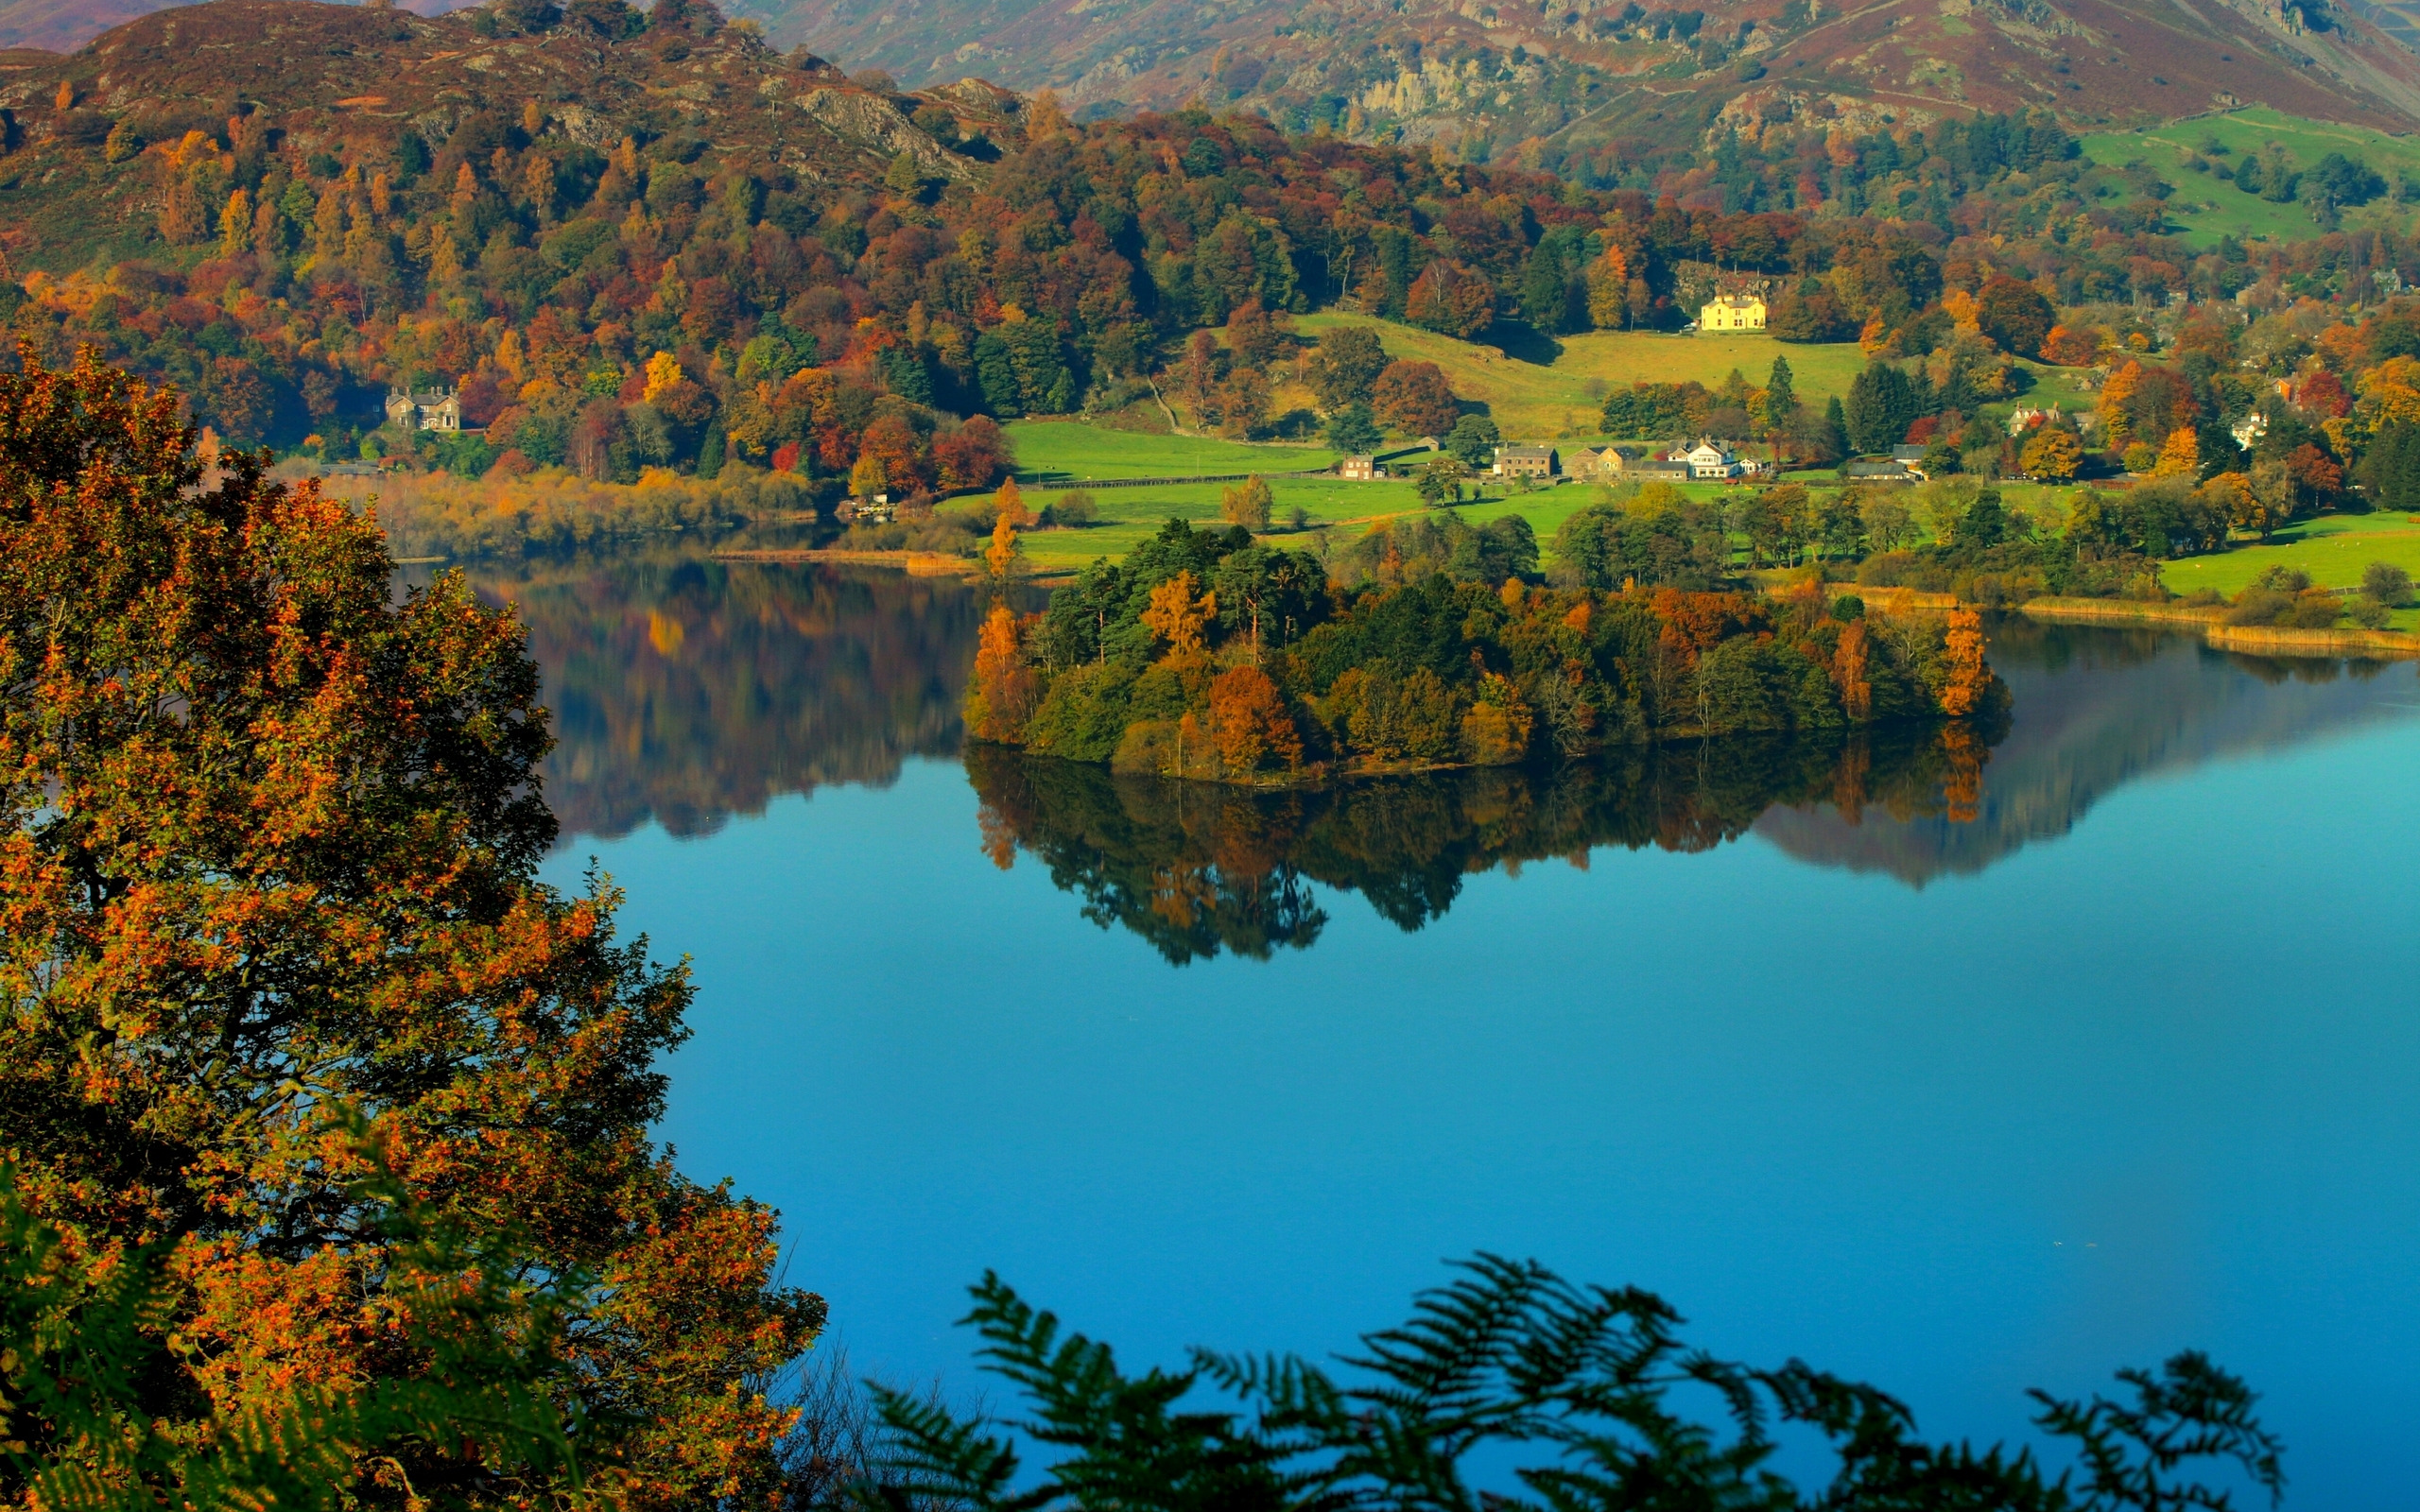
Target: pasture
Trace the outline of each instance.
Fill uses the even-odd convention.
[[[2163,580],[2169,590],[2184,595],[2206,588],[2233,596],[2272,565],[2306,572],[2316,587],[2355,588],[2370,561],[2384,561],[2398,565],[2420,580],[2420,524],[2404,515],[2379,512],[2363,515],[2329,515],[2298,524],[2280,533],[2268,544],[2243,545],[2222,553],[2177,559],[2164,564]],[[2420,609],[2398,610],[2393,628],[2420,631]]]
[[[2178,121],[2142,130],[2087,135],[2080,139],[2083,155],[2099,167],[2117,168],[2139,161],[2175,189],[2167,203],[2169,223],[2195,250],[2205,250],[2224,235],[2306,241],[2321,232],[2308,210],[2297,202],[2271,202],[2188,164],[2191,156],[2212,142],[2227,150],[2208,159],[2232,164],[2274,141],[2299,169],[2308,169],[2331,151],[2364,162],[2386,180],[2391,189],[2399,177],[2420,182],[2420,142],[2361,128],[2293,117],[2264,108],[2256,108]],[[2409,212],[2393,204],[2391,193],[2343,215],[2345,225],[2408,226]]]
[[[1750,383],[1762,386],[1776,356],[1787,356],[1799,398],[1818,405],[1845,390],[1866,360],[1857,344],[1800,345],[1759,335],[1704,335],[1601,331],[1559,337],[1560,353],[1548,364],[1530,362],[1486,345],[1463,342],[1433,332],[1363,316],[1330,311],[1296,318],[1295,329],[1306,337],[1355,324],[1374,331],[1391,358],[1436,362],[1459,396],[1481,404],[1508,440],[1580,440],[1599,438],[1604,395],[1636,382],[1696,382],[1718,387],[1736,367]]]
[[[1241,442],[1212,438],[1140,433],[1094,425],[1079,421],[1016,421],[1004,427],[1015,450],[1020,487],[1054,488],[1074,480],[1281,472],[1331,466],[1338,455],[1326,446]]]

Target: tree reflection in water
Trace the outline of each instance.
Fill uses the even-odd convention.
[[[1971,821],[1989,745],[2002,732],[1951,724],[1826,739],[1739,738],[1629,749],[1592,763],[1555,769],[1495,768],[1363,779],[1317,789],[1274,792],[1130,774],[987,746],[970,746],[964,760],[978,799],[983,849],[1004,869],[1021,850],[1046,866],[1056,885],[1080,896],[1085,919],[1132,930],[1176,965],[1227,952],[1260,959],[1316,942],[1329,919],[1309,884],[1363,895],[1380,915],[1409,933],[1444,915],[1469,874],[1556,856],[1582,867],[1596,846],[1699,852],[1740,837],[1771,806],[1824,804],[1853,825],[1871,808],[1903,821],[1927,816]]]

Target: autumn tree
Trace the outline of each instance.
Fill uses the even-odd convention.
[[[2027,475],[2062,481],[2073,478],[2082,462],[2083,449],[2077,438],[2063,427],[2045,425],[2040,427],[2024,447],[2019,459],[2020,468]]]
[[[1445,257],[1431,261],[1412,283],[1406,297],[1405,318],[1409,322],[1466,341],[1487,328],[1495,319],[1495,291],[1484,276]]]
[[[1221,518],[1231,524],[1239,524],[1255,532],[1265,532],[1270,528],[1273,504],[1272,490],[1265,479],[1253,474],[1242,484],[1221,488],[1220,507]]]
[[[1007,742],[1018,740],[1040,697],[1040,679],[1025,656],[1024,628],[1015,613],[1003,603],[994,602],[978,632],[977,655],[963,711],[967,729],[976,739]]]
[[[1260,668],[1249,665],[1230,668],[1212,680],[1209,698],[1209,724],[1222,762],[1231,773],[1251,774],[1271,759],[1290,768],[1300,765],[1304,747],[1277,686]]]
[[[1371,403],[1379,420],[1398,433],[1410,436],[1443,436],[1449,431],[1459,413],[1459,404],[1442,369],[1434,362],[1398,361],[1389,364],[1372,387]]]
[[[984,558],[987,572],[995,582],[1003,582],[1019,575],[1025,561],[1014,518],[1004,510],[997,516]]]
[[[1011,477],[1003,481],[994,496],[994,514],[997,521],[1004,522],[1012,529],[1023,529],[1030,523],[1031,517],[1015,479]]]
[[[1952,719],[1964,718],[1979,712],[1994,677],[1984,659],[1984,641],[1979,611],[1963,608],[1949,610],[1945,650],[1948,676],[1938,696],[1942,713]]]
[[[1360,327],[1342,327],[1325,332],[1311,361],[1309,375],[1322,410],[1331,414],[1357,402],[1370,402],[1374,386],[1390,364],[1375,334]]]
[[[25,1209],[107,1268],[166,1246],[178,1286],[144,1322],[183,1342],[138,1383],[134,1409],[152,1416],[259,1413],[273,1435],[294,1388],[402,1380],[423,1362],[376,1324],[405,1269],[354,1144],[329,1135],[326,1109],[352,1107],[400,1190],[465,1237],[514,1235],[534,1273],[594,1279],[567,1306],[558,1404],[592,1406],[590,1454],[614,1464],[627,1505],[667,1508],[766,1494],[777,1479],[772,1445],[794,1418],[762,1393],[821,1326],[821,1301],[771,1284],[773,1213],[681,1177],[649,1139],[666,1090],[654,1058],[683,1040],[689,979],[614,937],[617,895],[600,884],[566,897],[536,880],[555,829],[537,784],[550,735],[520,627],[453,576],[398,594],[378,527],[308,485],[271,482],[266,454],[227,454],[207,488],[174,392],[147,389],[83,356],[71,371],[47,370],[28,348],[0,383],[0,797],[8,815],[0,894],[0,1162],[13,1166]],[[434,1438],[392,1454],[392,1474],[444,1485],[447,1450]]]
[[[1167,644],[1171,655],[1182,659],[1199,653],[1205,644],[1206,627],[1217,614],[1216,593],[1196,593],[1196,579],[1190,570],[1184,570],[1150,591],[1148,608],[1142,612],[1141,622],[1159,640]]]

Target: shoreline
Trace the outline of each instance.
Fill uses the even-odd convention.
[[[2110,626],[2173,627],[2202,629],[2205,643],[2214,649],[2291,657],[2420,658],[2420,636],[2385,630],[2227,625],[2224,607],[2199,607],[2135,601],[2044,597],[2018,606],[2018,611],[2037,621]]]

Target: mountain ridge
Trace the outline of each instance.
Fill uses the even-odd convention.
[[[1051,90],[1078,118],[1192,107],[1259,112],[1287,129],[1438,146],[1468,161],[1514,161],[1602,186],[1623,183],[1648,151],[1713,144],[1715,134],[1816,116],[1859,129],[1975,112],[2048,109],[2071,128],[2136,126],[2256,103],[2297,116],[2404,131],[2420,123],[2420,28],[2402,9],[2361,0],[2334,10],[2323,0],[1890,0],[1848,7],[1817,0],[1728,0],[1691,10],[1599,0],[734,0],[734,17],[755,22],[772,44],[806,46],[855,72],[881,70],[908,89],[930,89],[978,77],[1026,94]],[[0,48],[80,46],[150,10],[151,0],[0,0]],[[451,0],[414,0],[406,9],[428,20],[447,12]],[[0,57],[0,78],[39,64]]]

